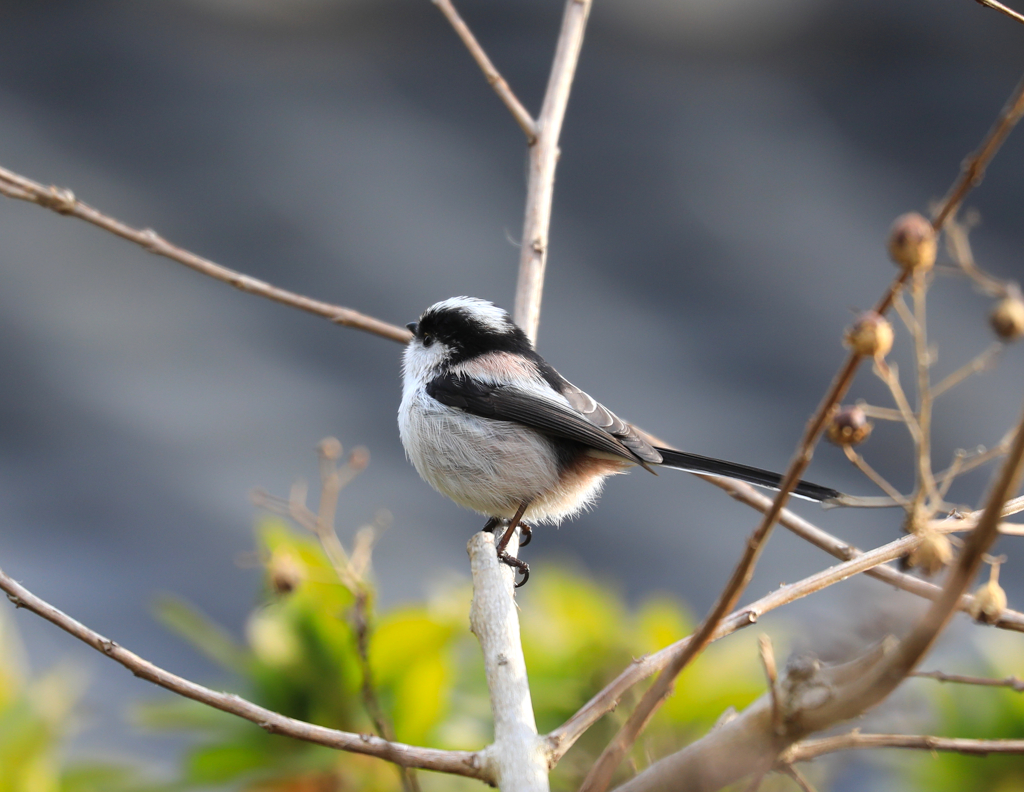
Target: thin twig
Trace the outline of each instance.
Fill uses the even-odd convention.
[[[937,398],[969,377],[987,370],[993,366],[1005,346],[1001,343],[995,342],[966,364],[946,377],[932,388],[932,399]]]
[[[905,422],[905,417],[902,411],[891,408],[886,408],[873,405],[858,401],[857,406],[862,409],[866,417],[882,420],[897,422]]]
[[[790,763],[794,760],[785,751],[803,737],[864,713],[887,697],[904,680],[946,627],[997,534],[998,523],[1009,494],[1019,488],[1024,467],[1024,414],[1017,424],[1015,441],[986,500],[986,504],[936,600],[905,638],[899,641],[890,637],[853,661],[837,666],[825,666],[810,658],[792,660],[779,686],[785,692],[786,732],[779,736],[771,726],[771,700],[767,693],[727,723],[679,751],[656,762],[621,787],[622,792],[688,790],[706,792],[731,784],[762,768],[764,761]]]
[[[62,215],[69,215],[94,225],[142,247],[148,251],[177,262],[200,273],[232,286],[246,293],[258,296],[323,317],[336,324],[355,328],[404,344],[412,337],[409,331],[351,309],[327,303],[288,291],[222,266],[172,244],[150,229],[139,230],[105,214],[76,199],[70,190],[54,186],[46,187],[27,178],[0,167],[0,194],[39,205]]]
[[[559,155],[559,139],[592,0],[567,0],[546,92],[536,124],[537,137],[530,148],[529,174],[514,312],[514,320],[532,340],[536,341],[547,257],[555,172]]]
[[[916,447],[920,447],[921,441],[921,429],[900,382],[898,368],[895,363],[891,364],[878,359],[873,366],[873,372],[889,389],[902,417],[902,422],[906,425]]]
[[[958,451],[950,467],[936,475],[940,483],[940,493],[944,495],[955,478],[965,474],[990,461],[1004,455],[1007,451],[1012,438],[1012,431],[1001,439],[999,443],[990,449],[980,448],[973,452]]]
[[[374,756],[405,767],[415,767],[475,778],[494,784],[493,774],[481,752],[449,751],[412,746],[385,740],[373,735],[352,733],[326,728],[287,717],[252,703],[236,695],[213,691],[162,669],[85,626],[33,594],[0,570],[0,587],[15,606],[28,609],[124,666],[136,676],[185,697],[253,722],[270,733],[283,735],[336,749]]]
[[[1016,424],[1014,442],[990,491],[976,525],[966,538],[959,556],[950,569],[940,594],[906,637],[869,672],[851,680],[823,706],[806,710],[790,720],[795,736],[814,732],[859,715],[886,698],[914,669],[942,632],[955,612],[960,608],[964,596],[990,548],[999,535],[999,525],[1006,502],[1019,489],[1024,468],[1024,413]]]
[[[996,0],[976,0],[979,4],[1000,12],[1008,16],[1016,21],[1024,23],[1024,15],[1017,12],[1001,3]]]
[[[908,535],[866,553],[855,552],[854,558],[793,583],[782,587],[731,614],[721,622],[712,639],[716,641],[756,622],[765,614],[863,572],[889,570],[881,565],[901,557],[920,543],[920,537]],[[605,714],[615,708],[621,698],[631,687],[668,666],[695,638],[691,635],[653,654],[635,661],[566,722],[547,735],[553,766],[586,730]],[[1019,630],[1024,632],[1024,614],[1016,614],[1019,621]]]
[[[977,266],[969,240],[968,231],[970,220],[970,215],[967,222],[961,221],[955,218],[948,219],[944,228],[947,249],[956,264],[955,272],[970,278],[982,292],[990,296],[997,297],[1005,296],[1007,288],[1005,283],[983,271]]]
[[[767,768],[762,771],[755,774],[746,788],[745,787],[745,792],[758,792],[763,783],[765,778],[771,769]]]
[[[803,792],[818,792],[815,788],[803,774],[800,770],[791,764],[787,764],[782,767],[781,771],[795,782]]]
[[[327,559],[341,584],[353,594],[354,602],[350,616],[355,639],[356,651],[361,677],[361,694],[364,707],[378,736],[390,742],[396,740],[393,727],[378,699],[369,658],[372,614],[370,608],[371,590],[364,577],[369,565],[369,557],[362,562],[360,570],[356,570],[336,531],[335,519],[340,492],[368,465],[369,453],[364,447],[356,447],[340,469],[337,463],[343,452],[342,444],[336,438],[326,437],[317,446],[320,467],[321,491],[318,511],[314,513],[306,505],[307,487],[303,484],[293,485],[288,501],[257,492],[254,498],[258,504],[285,513],[301,526],[315,534]],[[419,782],[412,768],[398,766],[400,778],[404,792],[419,792]]]
[[[852,446],[847,445],[842,448],[849,461],[853,464],[868,478],[887,494],[894,503],[906,507],[910,501],[888,482],[864,460],[862,456],[855,451]]]
[[[918,486],[914,496],[914,504],[921,505],[927,497],[932,503],[942,500],[938,495],[931,462],[931,440],[932,396],[930,378],[931,359],[932,355],[928,347],[926,308],[928,281],[928,273],[918,271],[912,279],[912,289],[914,312],[914,328],[913,337],[917,370],[917,418],[920,431],[920,442],[916,455]]]
[[[457,11],[449,0],[432,0],[450,23],[482,71],[488,83],[502,100],[526,135],[529,146],[533,145],[537,138],[537,124],[512,91],[506,80],[502,77]]]
[[[920,537],[907,536],[868,552],[872,558],[864,567],[841,564],[774,592],[731,614],[723,621],[714,641],[756,622],[760,616],[861,571],[886,583],[926,599],[935,600],[941,592],[941,587],[882,564],[906,554],[920,542]],[[693,636],[688,636],[656,653],[637,660],[597,694],[566,722],[548,734],[553,766],[584,733],[605,714],[615,708],[623,695],[635,685],[666,667],[674,655],[683,651]],[[866,556],[863,551],[835,537],[785,509],[780,518],[780,524],[831,555],[848,562]],[[772,501],[749,485],[730,479],[701,477],[725,490],[738,501],[764,512],[771,507]],[[1008,610],[991,626],[1024,633],[1024,613]],[[970,515],[962,521],[949,521],[946,530],[971,530],[975,524]],[[971,612],[973,596],[962,597],[960,611]],[[1012,509],[1013,500],[1006,507]]]
[[[960,176],[947,193],[933,217],[932,224],[936,230],[941,229],[950,217],[955,214],[964,199],[971,189],[981,183],[988,165],[1024,112],[1024,77],[1017,84],[992,127],[976,152],[969,156],[962,165]]]
[[[945,673],[941,671],[915,671],[909,676],[924,678],[930,678],[946,683],[956,683],[981,686],[998,687],[1007,687],[1019,693],[1024,692],[1024,680],[1014,675],[1001,679],[996,679]]]
[[[1024,753],[1024,739],[989,740],[960,738],[948,738],[923,735],[877,734],[864,734],[856,731],[847,734],[796,743],[783,754],[786,762],[798,762],[807,761],[829,753],[854,749],[898,748],[959,753],[968,755],[1017,754]]]
[[[659,706],[670,693],[675,679],[691,660],[698,655],[711,640],[720,622],[734,607],[750,579],[765,544],[788,499],[790,493],[810,463],[814,448],[834,410],[849,388],[864,356],[852,351],[807,426],[796,453],[780,483],[778,492],[761,522],[747,541],[740,560],[715,604],[687,645],[646,692],[633,712],[591,769],[580,788],[580,792],[604,792],[623,757]],[[891,283],[874,310],[880,315],[884,315],[909,276],[909,270],[903,270]]]
[[[777,686],[777,670],[773,648],[770,638],[767,634],[761,634],[759,638],[759,654],[765,673],[772,704],[772,721],[773,727],[777,733],[781,733],[783,728],[783,720],[784,716]]]

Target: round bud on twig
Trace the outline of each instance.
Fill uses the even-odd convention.
[[[273,553],[267,565],[268,578],[271,589],[278,595],[288,595],[299,586],[305,577],[305,567],[291,552],[278,550]]]
[[[970,610],[971,616],[978,621],[988,624],[992,624],[999,620],[1007,606],[1007,597],[1005,592],[999,584],[999,570],[1002,558],[992,563],[989,581],[981,586],[975,591]]]
[[[846,346],[858,354],[878,358],[884,358],[893,347],[894,331],[889,321],[879,314],[873,311],[868,311],[859,315],[854,324],[846,330],[844,339]]]
[[[1009,294],[996,304],[990,315],[990,323],[997,336],[1004,341],[1013,341],[1024,335],[1024,302],[1019,294]]]
[[[321,440],[317,448],[318,451],[323,458],[330,460],[335,460],[339,459],[342,453],[343,449],[341,442],[335,437],[329,436]]]
[[[917,568],[926,576],[932,576],[950,563],[953,558],[952,546],[946,535],[930,529],[922,532],[922,541],[910,554],[908,560],[908,567]]]
[[[838,446],[853,446],[858,445],[867,439],[871,433],[873,426],[868,420],[862,408],[848,405],[839,409],[834,415],[826,430],[826,436],[829,441]]]
[[[364,446],[358,446],[352,450],[347,465],[352,469],[358,471],[362,471],[368,466],[370,458],[370,451]]]
[[[915,271],[928,271],[934,264],[937,251],[936,233],[931,223],[920,214],[913,212],[902,215],[895,220],[890,230],[888,241],[888,251],[894,262],[904,269]]]

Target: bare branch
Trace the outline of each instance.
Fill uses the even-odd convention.
[[[850,445],[845,445],[842,450],[852,464],[888,495],[894,504],[905,506],[909,505],[909,501],[876,471]]]
[[[781,733],[783,726],[782,722],[783,714],[777,686],[777,670],[773,647],[770,638],[767,634],[761,634],[759,638],[759,654],[765,673],[772,706],[772,725],[777,732]]]
[[[937,398],[953,387],[969,377],[987,370],[994,365],[1004,347],[1003,343],[995,342],[966,364],[946,377],[932,388],[932,399]]]
[[[996,0],[976,0],[979,4],[998,11],[1019,22],[1024,23],[1024,15],[1021,14],[1013,10]]]
[[[946,247],[957,266],[956,272],[970,278],[982,292],[990,296],[1006,296],[1007,288],[1005,283],[983,271],[978,267],[975,261],[969,239],[968,230],[973,220],[970,212],[968,216],[964,222],[954,218],[948,219],[944,227],[946,239]]]
[[[547,256],[555,171],[559,155],[559,138],[592,0],[567,0],[548,84],[537,124],[537,137],[530,149],[529,175],[514,313],[514,320],[532,340],[536,341]]]
[[[814,448],[836,407],[847,391],[863,358],[859,353],[851,352],[815,413],[809,421],[796,453],[780,483],[779,490],[761,522],[747,541],[740,560],[711,611],[705,618],[691,640],[646,692],[633,712],[591,769],[579,792],[605,792],[615,770],[627,751],[659,706],[670,693],[675,679],[683,669],[712,639],[722,619],[732,610],[753,574],[754,568],[774,525],[778,520],[792,490],[810,463]],[[903,270],[892,282],[874,310],[878,315],[884,315],[909,276],[910,270]]]
[[[913,677],[930,678],[946,683],[956,683],[981,686],[998,687],[1007,687],[1019,693],[1024,692],[1024,680],[1014,675],[1001,679],[995,679],[946,673],[941,671],[916,671],[909,675]]]
[[[214,691],[164,670],[83,625],[33,594],[0,570],[0,587],[16,607],[23,607],[37,614],[125,667],[138,677],[185,697],[253,722],[270,733],[278,734],[340,750],[374,756],[404,767],[421,768],[479,779],[494,784],[494,778],[482,752],[448,751],[412,746],[385,740],[370,734],[358,734],[331,729],[297,720],[266,709],[235,695]]]
[[[977,150],[964,161],[960,176],[950,189],[933,217],[932,224],[936,230],[941,229],[950,217],[954,215],[971,189],[979,185],[983,179],[987,166],[1010,132],[1024,113],[1024,77],[1018,83],[994,124]],[[989,6],[994,0],[978,0]],[[991,7],[1004,10],[1005,6],[991,5]]]
[[[858,401],[856,405],[862,409],[866,417],[897,422],[905,422],[905,416],[903,412],[899,410],[891,408],[885,408]]]
[[[791,512],[784,510],[780,518],[780,524],[795,534],[838,559],[849,560],[862,556],[863,551],[832,535],[804,519]],[[865,574],[921,597],[932,600],[936,599],[942,590],[939,586],[887,566],[879,566],[866,569]],[[770,508],[772,500],[748,485],[730,479],[706,479],[726,490],[733,498],[763,512]],[[956,532],[974,530],[980,511],[963,516],[961,520],[948,520],[937,523],[932,527],[943,532]],[[993,626],[1024,633],[1024,614],[1012,611],[1005,611],[1003,617]],[[1011,500],[1004,506],[1003,517],[1024,508],[1024,497]],[[966,594],[962,599],[959,607],[961,611],[971,613],[974,597]],[[1005,522],[1000,524],[1000,532],[1012,533]],[[909,544],[903,549],[908,553],[913,547]]]
[[[494,722],[494,743],[484,750],[491,772],[500,788],[509,792],[545,792],[549,789],[547,744],[537,733],[520,634],[518,615],[514,597],[514,574],[511,568],[497,560],[493,533],[479,532],[470,539],[468,550],[470,555],[474,594],[470,611],[470,626],[481,645]],[[514,554],[518,547],[518,532],[515,532],[506,550]]]
[[[891,572],[918,583],[924,582],[881,565],[901,557],[919,544],[921,539],[916,536],[908,535],[866,553],[860,552],[843,544],[853,556],[850,560],[810,576],[796,583],[784,586],[731,614],[721,622],[712,640],[717,640],[755,623],[765,614],[863,572]],[[565,723],[547,735],[551,753],[552,766],[560,759],[584,732],[605,714],[615,708],[621,698],[631,687],[668,666],[677,655],[684,651],[694,637],[688,636],[656,653],[635,661]],[[1024,631],[1024,614],[1008,612],[1003,617],[1009,617],[1019,631]],[[968,610],[970,598],[965,598],[962,609]],[[942,590],[931,584],[924,584],[938,592]],[[821,530],[808,526],[815,531]]]
[[[817,792],[813,785],[809,781],[801,772],[799,769],[792,765],[786,765],[782,767],[782,772],[791,778],[800,788],[804,792]]]
[[[970,755],[1009,754],[1024,753],[1024,739],[991,740],[937,737],[922,735],[878,734],[865,734],[855,731],[847,734],[796,743],[783,754],[786,762],[798,762],[807,761],[826,754],[845,750],[873,748],[897,748],[953,752]]]
[[[934,600],[943,592],[939,586],[883,565],[910,552],[921,540],[916,536],[906,536],[866,553],[826,532],[788,510],[783,510],[779,524],[832,555],[847,561],[789,586],[785,586],[731,614],[723,621],[713,640],[719,639],[756,622],[760,616],[860,572],[926,599]],[[567,721],[548,735],[552,756],[552,767],[564,755],[580,736],[605,714],[615,708],[623,695],[632,687],[667,666],[674,655],[683,651],[693,637],[689,636],[655,653],[635,661]],[[761,511],[769,510],[773,501],[749,485],[730,479],[700,476],[726,491],[737,500]],[[1024,633],[1024,613],[1007,610],[993,626]],[[939,531],[969,531],[976,525],[977,512],[960,520],[948,520],[935,526]],[[959,610],[970,613],[974,603],[973,595],[964,595],[959,604]],[[1013,511],[1023,497],[1007,503],[1003,512]]]
[[[351,327],[401,343],[407,343],[412,336],[407,330],[347,308],[327,303],[288,291],[222,266],[172,244],[150,229],[139,230],[105,214],[78,200],[70,190],[53,186],[47,187],[0,167],[0,194],[39,205],[62,215],[69,215],[94,225],[142,247],[150,252],[167,258],[246,293],[258,296],[323,317],[336,324]]]
[[[515,95],[504,78],[500,74],[459,14],[449,0],[431,0],[448,20],[482,71],[488,83],[502,100],[526,135],[528,144],[533,145],[537,139],[537,124]]]

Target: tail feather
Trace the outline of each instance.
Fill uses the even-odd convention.
[[[782,479],[780,474],[757,468],[685,452],[660,447],[655,449],[662,455],[664,466],[689,472],[702,473],[732,478],[766,488],[778,490]],[[837,490],[801,480],[793,489],[792,494],[803,499],[819,502],[828,502],[840,497],[841,493]]]

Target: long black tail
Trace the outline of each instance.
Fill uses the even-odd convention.
[[[689,472],[704,473],[732,478],[771,489],[778,490],[782,478],[780,474],[748,466],[694,454],[660,447],[656,449],[663,457],[662,465]],[[842,496],[837,490],[800,480],[794,488],[793,495],[808,500],[819,502],[827,502]]]

